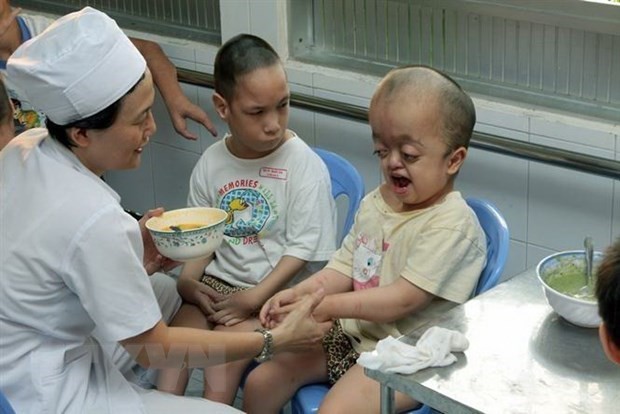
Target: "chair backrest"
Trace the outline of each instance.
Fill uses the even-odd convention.
[[[4,395],[2,391],[0,391],[0,414],[15,414],[15,412],[10,404]]]
[[[348,207],[341,234],[338,241],[339,246],[343,239],[349,231],[354,221],[355,214],[365,193],[363,178],[355,167],[347,160],[341,156],[332,152],[318,148],[313,148],[326,165],[330,175],[332,190],[332,195],[334,199],[344,194],[348,199]]]
[[[476,215],[485,233],[487,240],[487,262],[481,274],[473,295],[475,296],[488,290],[497,284],[505,266],[508,254],[509,246],[509,230],[505,220],[497,208],[493,204],[486,200],[475,198],[467,198],[466,202],[472,209]]]

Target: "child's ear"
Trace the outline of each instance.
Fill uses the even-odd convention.
[[[467,149],[464,147],[460,147],[453,151],[449,157],[448,164],[448,174],[453,175],[457,173],[462,165],[466,157],[467,153]]]
[[[620,345],[615,344],[608,332],[605,323],[602,323],[599,327],[599,337],[604,350],[609,359],[614,362],[620,365]]]
[[[227,101],[222,97],[219,93],[215,92],[212,97],[213,104],[218,114],[222,120],[226,121],[228,115],[229,109]]]

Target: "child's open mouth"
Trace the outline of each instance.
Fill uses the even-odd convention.
[[[400,187],[400,188],[408,186],[410,182],[410,180],[406,178],[402,177],[394,177],[393,175],[392,180],[395,186]]]

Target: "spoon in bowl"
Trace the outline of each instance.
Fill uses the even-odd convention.
[[[585,269],[587,285],[588,288],[592,293],[594,289],[594,284],[592,272],[593,262],[593,244],[591,236],[587,236],[584,240],[585,265]]]

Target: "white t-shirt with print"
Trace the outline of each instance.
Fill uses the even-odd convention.
[[[254,286],[270,273],[283,256],[287,255],[311,262],[325,262],[335,250],[336,230],[335,205],[331,192],[331,184],[327,168],[315,152],[296,135],[289,139],[273,153],[258,159],[240,159],[230,153],[225,144],[230,135],[226,135],[223,139],[210,146],[201,157],[194,169],[190,181],[188,205],[218,207],[228,212],[224,241],[215,253],[215,259],[207,266],[205,273],[221,279],[235,286],[250,287]]]
[[[359,290],[388,285],[403,277],[418,287],[437,296],[427,308],[395,322],[384,324],[352,319],[340,319],[344,330],[357,352],[374,350],[377,341],[390,335],[396,337],[415,329],[420,314],[437,310],[437,306],[447,307],[446,301],[462,303],[470,297],[486,261],[486,237],[475,215],[458,192],[454,191],[448,194],[443,201],[425,209],[402,213],[396,212],[386,203],[377,187],[364,198],[357,213],[353,227],[327,266],[353,278],[354,289]]]

